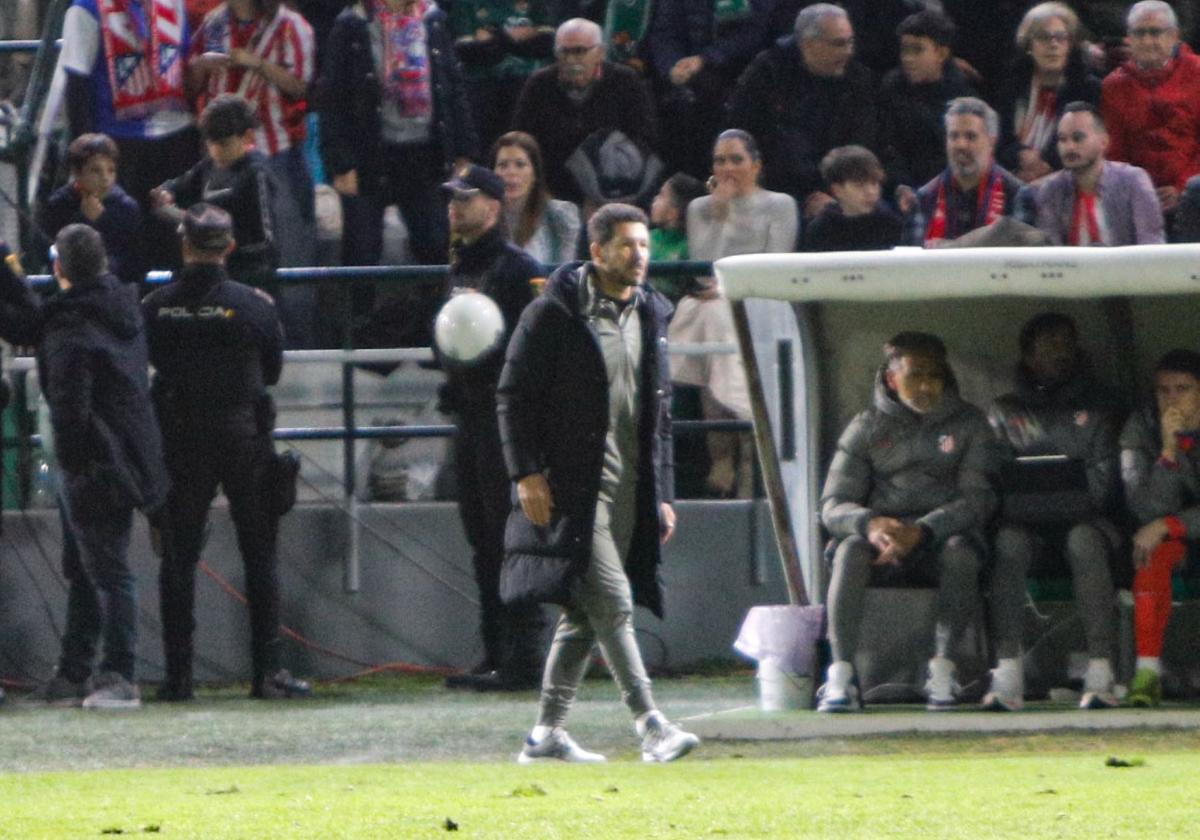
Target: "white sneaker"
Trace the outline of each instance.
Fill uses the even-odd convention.
[[[925,686],[927,697],[927,710],[934,711],[942,711],[954,708],[957,702],[956,695],[960,688],[955,679],[956,665],[946,657],[934,657],[929,660],[928,667],[928,677]]]
[[[1006,660],[990,672],[991,676],[990,691],[983,697],[982,706],[983,710],[1000,712],[1007,711],[1014,712],[1022,709],[1024,702],[1024,691],[1023,670],[1019,660]]]
[[[835,713],[856,711],[861,709],[857,687],[853,682],[854,675],[852,663],[846,661],[835,661],[828,668],[826,681],[818,690],[818,704],[817,708],[818,712]]]
[[[82,708],[98,710],[115,710],[139,708],[141,704],[139,687],[116,672],[107,671],[101,673],[95,678],[91,692],[81,701]]]
[[[574,763],[601,763],[606,761],[605,756],[583,749],[561,727],[557,727],[539,741],[534,741],[532,735],[526,737],[523,749],[516,758],[519,764],[528,764],[546,760],[556,760]]]
[[[658,713],[652,713],[645,721],[642,737],[642,759],[646,762],[669,762],[684,757],[700,743],[699,737],[682,729],[675,724],[671,723]]]
[[[1090,660],[1084,677],[1083,692],[1080,704],[1080,709],[1089,710],[1115,708],[1119,706],[1119,701],[1114,691],[1115,680],[1109,659],[1094,658]]]

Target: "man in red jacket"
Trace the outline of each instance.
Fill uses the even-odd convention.
[[[1190,177],[1200,173],[1200,60],[1180,39],[1176,15],[1171,6],[1161,0],[1142,0],[1131,7],[1126,19],[1131,59],[1104,79],[1102,87],[1102,114],[1110,133],[1109,158],[1143,167],[1150,174],[1165,213],[1170,214],[1177,208],[1186,183]]]

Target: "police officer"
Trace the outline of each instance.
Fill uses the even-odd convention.
[[[154,390],[172,483],[160,578],[161,614],[167,674],[159,699],[181,701],[192,697],[192,647],[195,567],[199,559],[209,507],[219,484],[228,499],[244,564],[250,615],[253,675],[252,697],[271,699],[308,695],[310,686],[279,667],[279,592],[276,550],[278,519],[267,503],[268,484],[276,458],[271,439],[275,408],[265,388],[278,382],[282,365],[283,334],[273,301],[266,293],[230,280],[223,262],[235,246],[229,213],[202,202],[186,210],[180,228],[184,266],[172,283],[143,300],[152,363],[157,371]]]
[[[505,608],[499,597],[499,576],[504,554],[503,543],[511,489],[503,459],[497,422],[495,393],[509,336],[526,304],[533,298],[533,284],[545,275],[537,261],[509,242],[502,221],[505,182],[489,169],[470,165],[442,187],[449,197],[448,219],[454,245],[450,276],[451,292],[478,291],[495,300],[504,317],[506,330],[498,349],[469,366],[454,365],[443,358],[448,380],[443,391],[443,406],[457,412],[456,462],[458,471],[460,516],[473,552],[474,569],[480,594],[481,629],[485,658],[470,674],[451,676],[447,687],[485,690],[513,690],[538,686],[542,668],[542,613],[536,604]]]

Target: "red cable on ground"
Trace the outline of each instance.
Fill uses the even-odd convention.
[[[281,625],[280,630],[282,634],[292,639],[304,647],[319,653],[357,666],[365,670],[346,676],[320,681],[324,683],[334,683],[347,682],[378,673],[395,672],[413,675],[429,675],[442,676],[459,673],[461,669],[445,667],[425,666],[403,662],[376,664],[362,661],[333,650],[308,639],[286,625]],[[242,604],[248,606],[248,600],[244,594],[238,590],[205,562],[200,560],[199,567],[207,575],[226,593]]]

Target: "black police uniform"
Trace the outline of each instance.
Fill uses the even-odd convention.
[[[143,300],[151,360],[157,372],[154,389],[172,485],[169,499],[170,529],[160,571],[161,613],[168,677],[164,690],[167,699],[186,699],[191,692],[194,579],[209,507],[219,484],[228,499],[243,560],[250,611],[254,695],[272,695],[278,668],[279,593],[276,550],[278,519],[266,504],[266,484],[275,456],[271,437],[275,409],[265,388],[278,382],[282,366],[283,332],[273,301],[264,293],[229,279],[223,265],[190,263],[177,274],[174,282]]]
[[[499,596],[499,579],[503,556],[505,523],[511,507],[511,486],[503,460],[496,414],[496,387],[504,360],[504,349],[525,305],[533,299],[531,280],[545,275],[540,264],[493,228],[469,245],[458,246],[451,266],[450,283],[453,289],[473,289],[494,299],[504,316],[505,334],[499,349],[472,366],[453,365],[443,358],[448,380],[443,391],[443,405],[457,412],[456,460],[460,516],[473,553],[474,570],[480,594],[481,632],[486,657],[475,670],[486,674],[482,680],[450,679],[449,684],[483,689],[528,687],[538,684],[542,669],[543,618],[538,604],[504,607]]]

